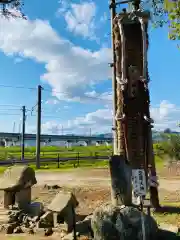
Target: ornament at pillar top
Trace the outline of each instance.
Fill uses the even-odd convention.
[[[148,23],[148,22],[150,18],[150,12],[148,11],[136,10],[134,10],[130,12],[124,12],[124,11],[119,13],[119,14],[116,15],[115,20],[118,21],[116,20],[120,20],[124,23],[122,24],[130,24],[137,21],[139,22],[139,18],[142,18],[144,22],[144,23]]]
[[[23,0],[0,0],[0,5],[1,9],[0,10],[0,14],[6,18],[21,18],[26,19],[26,16],[22,13],[22,9],[23,5],[24,5]]]

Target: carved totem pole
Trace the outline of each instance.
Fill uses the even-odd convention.
[[[110,6],[112,15],[112,30],[113,70],[114,82],[113,81],[114,98],[114,154],[119,161],[123,161],[127,163],[131,169],[136,169],[143,168],[148,178],[148,167],[150,164],[152,178],[156,179],[156,172],[153,153],[152,142],[152,132],[151,130],[153,121],[150,117],[149,107],[150,103],[148,85],[149,79],[147,61],[147,52],[149,43],[147,30],[150,14],[146,11],[141,11],[139,8],[139,1],[134,1],[134,9],[130,12],[126,12],[125,8],[121,13],[117,14],[115,12],[116,4],[113,0]],[[151,203],[155,208],[159,207],[158,191],[156,186],[150,187]],[[126,185],[129,190],[123,191],[121,188],[119,195],[124,195],[123,204],[129,205],[131,201],[131,186]],[[128,172],[126,175],[126,184],[131,185]],[[114,197],[117,198],[118,192],[114,189]],[[123,170],[127,173],[128,169]],[[122,167],[122,163],[119,167],[119,169]],[[122,174],[122,169],[120,171]]]

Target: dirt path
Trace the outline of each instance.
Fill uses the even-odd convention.
[[[77,186],[78,187],[88,186],[97,187],[109,187],[110,185],[110,180],[109,173],[107,169],[74,169],[76,170],[71,170],[63,172],[40,172],[36,173],[37,181],[38,181],[38,185],[49,184],[57,184],[61,186],[73,187]],[[169,191],[180,191],[180,180],[170,179],[159,179],[160,187],[158,188],[163,189]]]

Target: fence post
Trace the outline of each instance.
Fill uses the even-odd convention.
[[[58,163],[57,167],[59,168],[60,166],[60,158],[58,153],[58,158],[57,159]]]
[[[98,159],[98,154],[99,153],[95,152],[95,159]]]
[[[77,162],[78,168],[80,165],[79,159],[80,160],[79,152],[77,152]]]

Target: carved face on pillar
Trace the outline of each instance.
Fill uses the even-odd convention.
[[[129,66],[128,71],[128,96],[131,98],[133,98],[137,96],[138,94],[138,85],[140,78],[140,73],[137,68],[136,66],[131,66],[133,65]]]

